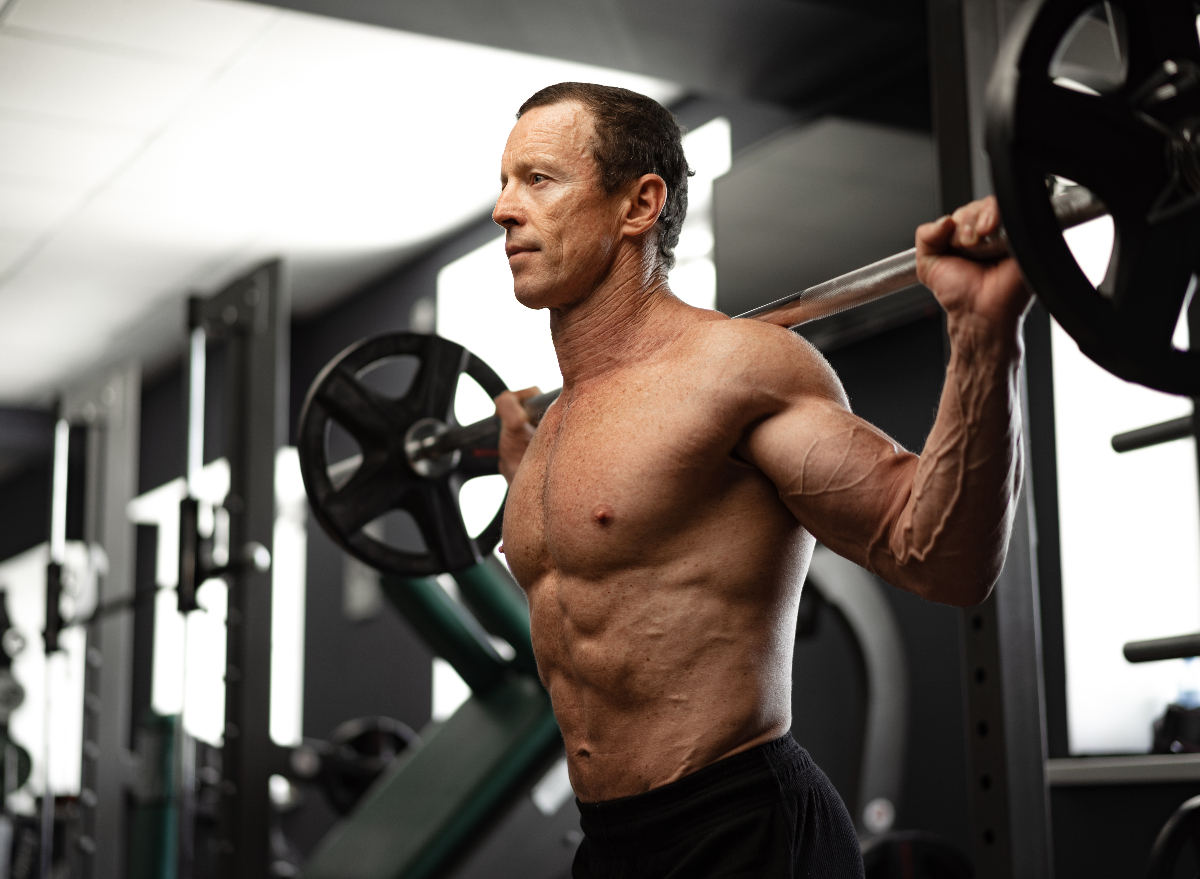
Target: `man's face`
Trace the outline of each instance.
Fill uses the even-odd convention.
[[[590,113],[579,103],[570,102],[534,109],[522,115],[510,134],[502,159],[501,176],[502,191],[492,215],[495,222],[506,228],[506,253],[513,276],[515,297],[524,305],[533,309],[571,306],[586,296],[606,275],[621,235],[621,193],[609,197],[603,192],[590,148],[594,130]]]

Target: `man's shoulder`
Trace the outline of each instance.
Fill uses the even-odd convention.
[[[815,347],[802,337],[782,327],[750,319],[723,319],[698,324],[688,335],[689,360],[695,359],[697,367],[716,375],[732,392],[740,389],[790,397],[813,395],[832,399],[844,405],[846,400],[841,384],[829,363]]]

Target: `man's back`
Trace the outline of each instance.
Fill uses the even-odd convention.
[[[784,331],[724,318],[671,301],[671,330],[645,341],[645,356],[564,390],[541,424],[512,485],[505,518],[506,557],[529,596],[535,652],[564,734],[576,793],[584,802],[630,796],[673,781],[710,763],[783,735],[790,726],[790,673],[796,608],[813,541],[780,500],[775,486],[735,451],[757,407],[749,373],[763,345],[794,347],[798,367],[825,368],[818,356]]]

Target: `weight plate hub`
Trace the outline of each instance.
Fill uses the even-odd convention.
[[[1033,290],[1088,357],[1119,377],[1168,392],[1200,397],[1200,332],[1193,332],[1193,351],[1175,350],[1171,341],[1193,277],[1200,265],[1200,48],[1192,0],[1112,0],[1106,5],[1122,30],[1123,82],[1093,95],[1055,83],[1051,73],[1065,39],[1070,39],[1083,15],[1098,7],[1094,0],[1031,0],[1021,9],[1002,47],[989,89],[987,139],[995,189],[1013,253]],[[1106,278],[1094,289],[1077,264],[1056,222],[1048,196],[1048,175],[1055,175],[1085,186],[1105,204],[1114,222],[1114,249]]]
[[[459,493],[466,480],[499,472],[494,436],[435,459],[411,459],[406,447],[455,426],[454,401],[460,375],[469,375],[492,399],[507,389],[493,369],[461,346],[432,334],[392,333],[369,338],[352,345],[327,364],[311,386],[300,415],[298,449],[302,475],[315,517],[338,545],[362,561],[378,569],[407,576],[426,576],[467,568],[482,561],[500,539],[504,505],[477,538],[469,535],[459,507]],[[365,527],[394,509],[408,512],[417,524],[427,552],[403,551],[364,531]],[[394,399],[371,387],[363,378],[376,366],[399,357],[414,357],[418,364],[408,391]],[[361,460],[348,478],[336,476],[340,462],[329,461],[328,439],[332,423],[340,425],[360,445]]]

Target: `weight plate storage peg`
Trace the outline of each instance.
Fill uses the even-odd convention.
[[[459,491],[471,478],[499,473],[495,429],[455,443],[453,449],[440,451],[436,439],[448,431],[462,432],[454,418],[454,402],[460,376],[469,375],[491,399],[507,390],[501,378],[484,362],[459,345],[437,336],[400,332],[371,337],[349,347],[330,362],[316,378],[303,404],[298,431],[298,449],[301,471],[314,516],[338,545],[375,569],[407,576],[425,576],[460,570],[481,562],[494,548],[501,536],[503,504],[478,537],[470,536],[459,508]],[[412,515],[426,551],[406,550],[387,543],[371,524],[395,509]],[[376,368],[400,357],[416,360],[415,374],[405,393],[393,398],[372,386],[367,377]],[[334,423],[352,436],[362,453],[341,461],[330,461],[329,439]]]
[[[1172,339],[1200,263],[1200,43],[1193,0],[1029,0],[1019,12],[1001,50],[988,91],[987,145],[995,188],[1011,249],[1033,290],[1088,357],[1117,376],[1166,392],[1200,397],[1200,338],[1193,338],[1189,351],[1175,349]],[[1093,288],[1069,250],[1051,208],[1049,183],[1056,177],[1082,185],[1103,202],[1114,223],[1114,248],[1105,279]],[[1090,81],[1062,61],[1072,41],[1085,26],[1103,26],[1116,61],[1108,75]]]

